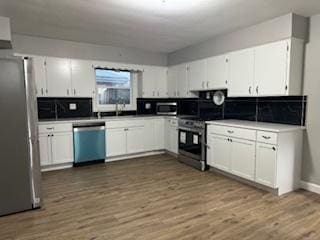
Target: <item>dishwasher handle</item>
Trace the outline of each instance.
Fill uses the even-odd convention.
[[[74,132],[87,131],[92,131],[101,130],[105,130],[105,126],[90,126],[88,127],[74,127],[73,130]]]

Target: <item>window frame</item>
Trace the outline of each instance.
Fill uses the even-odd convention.
[[[126,71],[130,72],[130,104],[126,104],[124,108],[122,110],[122,106],[120,106],[120,110],[123,111],[136,111],[136,107],[137,89],[137,82],[138,78],[134,71],[132,71],[125,69],[104,68],[98,67],[94,67],[94,73],[95,83],[96,95],[94,101],[94,111],[97,112],[111,112],[116,110],[116,104],[100,104],[99,102],[98,85],[96,79],[96,69],[101,69],[117,71]]]

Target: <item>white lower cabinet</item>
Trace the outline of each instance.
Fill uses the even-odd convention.
[[[276,175],[277,171],[276,167],[277,163],[277,147],[274,145],[267,144],[263,143],[257,143],[256,148],[256,182],[273,188],[277,187],[276,184]]]
[[[127,154],[131,154],[136,153],[143,152],[145,151],[143,137],[144,139],[144,127],[130,127],[132,128],[127,128]]]
[[[110,157],[122,155],[126,154],[127,149],[127,145],[126,134],[125,128],[117,128],[113,129],[107,129],[106,134],[106,149],[107,157]]]
[[[166,119],[165,126],[165,135],[166,133],[165,140],[165,149],[170,152],[177,154],[178,154],[178,121],[175,119]]]
[[[208,149],[207,156],[207,162],[209,166],[215,167],[221,170],[228,171],[230,170],[230,145],[227,137],[217,135],[209,134],[207,138]]]
[[[230,138],[231,144],[230,158],[231,166],[231,173],[235,174],[236,175],[250,180],[254,180],[255,174],[255,142],[247,140],[232,138],[231,140]]]
[[[207,130],[207,163],[210,166],[237,176],[265,186],[277,190],[277,194],[280,195],[294,190],[300,187],[301,162],[302,154],[302,143],[303,132],[301,127],[295,126],[276,124],[273,130],[271,123],[265,125],[273,131],[263,131],[258,129],[246,128],[247,123],[250,127],[252,123],[244,122],[243,128],[240,123],[238,127],[223,125],[208,125]],[[285,131],[280,131],[284,127]],[[279,131],[275,130],[279,127]]]
[[[154,133],[155,149],[157,150],[161,150],[165,149],[165,120],[163,119],[155,119],[154,122]]]
[[[59,125],[54,125],[42,126],[40,129],[39,139],[40,157],[41,166],[43,167],[61,164],[71,163],[74,161],[73,156],[73,140],[72,127],[71,125],[65,126]],[[59,131],[59,129],[68,129],[68,131]]]

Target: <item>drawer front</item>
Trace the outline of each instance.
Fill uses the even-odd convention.
[[[61,124],[46,124],[42,125],[42,124],[38,126],[39,132],[40,134],[43,133],[62,132],[72,132],[72,124],[70,123],[65,123]]]
[[[216,134],[221,135],[238,138],[250,140],[256,141],[256,130],[247,129],[234,127],[221,126],[215,125],[209,125],[208,128],[208,134]]]
[[[270,144],[276,145],[277,144],[277,140],[278,134],[273,132],[259,131],[257,133],[257,141],[260,142]]]

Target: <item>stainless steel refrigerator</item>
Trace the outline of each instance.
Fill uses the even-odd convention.
[[[40,207],[41,203],[41,179],[39,153],[37,125],[37,108],[35,90],[35,84],[32,65],[32,59],[13,58],[0,58],[0,216],[23,211]]]

